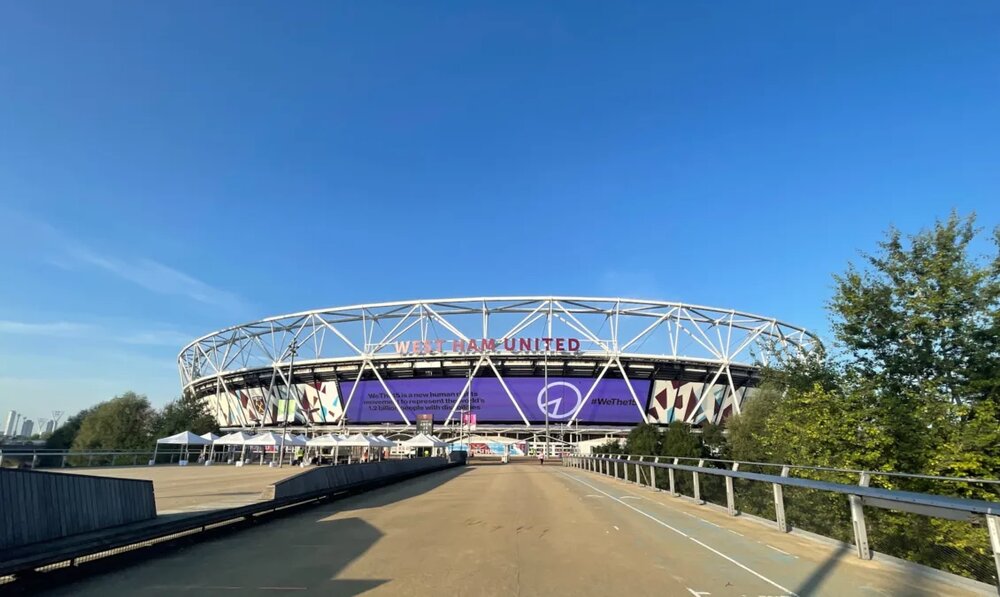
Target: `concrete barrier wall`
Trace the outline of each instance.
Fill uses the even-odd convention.
[[[156,513],[152,481],[74,475],[0,468],[0,550],[154,518]]]
[[[357,484],[383,479],[388,479],[400,475],[426,472],[447,467],[449,463],[446,458],[419,458],[358,464],[318,467],[274,483],[264,490],[262,497],[269,499],[281,499],[350,487]]]

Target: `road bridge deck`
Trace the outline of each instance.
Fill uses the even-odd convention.
[[[472,466],[444,471],[321,506],[266,525],[229,535],[57,589],[56,594],[101,596],[109,594],[154,595],[282,594],[463,595],[967,595],[970,590],[878,562],[857,560],[848,550],[795,535],[790,535],[652,491],[576,469],[522,464]]]
[[[302,468],[289,466],[280,468],[251,465],[240,467],[222,465],[214,466],[172,466],[163,465],[152,467],[114,467],[67,469],[52,469],[56,472],[133,479],[145,479],[153,482],[156,505],[158,515],[211,510],[245,505],[261,500],[261,492],[271,483],[301,472]]]

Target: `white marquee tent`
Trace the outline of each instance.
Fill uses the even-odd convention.
[[[158,449],[159,445],[179,445],[184,446],[181,459],[178,463],[184,465],[187,463],[187,457],[189,453],[189,446],[193,445],[202,446],[210,445],[212,442],[189,431],[184,431],[168,437],[158,439],[154,448],[153,456],[149,463],[151,465],[155,464]]]

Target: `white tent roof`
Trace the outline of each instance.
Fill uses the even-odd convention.
[[[338,446],[343,442],[339,437],[332,434],[326,434],[324,435],[312,438],[307,441],[307,445],[312,446]]]
[[[421,433],[410,439],[401,442],[401,445],[408,447],[443,447],[448,445],[446,443],[432,436],[430,436]]]
[[[211,432],[207,432],[207,433],[201,435],[202,438],[213,442],[221,438],[220,437],[220,436],[215,434]]]
[[[373,444],[371,439],[359,433],[352,436],[341,442],[340,445],[350,447],[370,447],[377,444]]]
[[[248,445],[277,446],[281,444],[281,436],[278,435],[272,432],[265,432],[267,433],[260,434],[246,441],[245,444]]]
[[[390,447],[395,446],[396,442],[387,438],[383,435],[380,435],[376,437],[379,441],[383,442],[385,446]]]
[[[215,444],[220,445],[243,445],[253,438],[253,435],[242,431],[231,433],[215,440]]]
[[[184,445],[208,445],[212,442],[200,436],[196,435],[189,431],[185,431],[168,437],[158,439],[156,443],[159,444]]]
[[[302,435],[285,434],[285,446],[306,446],[308,438]]]

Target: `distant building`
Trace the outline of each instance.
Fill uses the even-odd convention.
[[[55,427],[55,422],[54,420],[50,420],[45,424],[44,429],[44,433],[49,434],[53,432]]]
[[[29,419],[25,419],[22,425],[21,430],[21,436],[27,438],[31,436],[34,428],[34,421]]]
[[[15,435],[16,429],[16,424],[18,416],[16,411],[12,410],[8,412],[5,422],[3,434],[6,436],[11,437]]]

